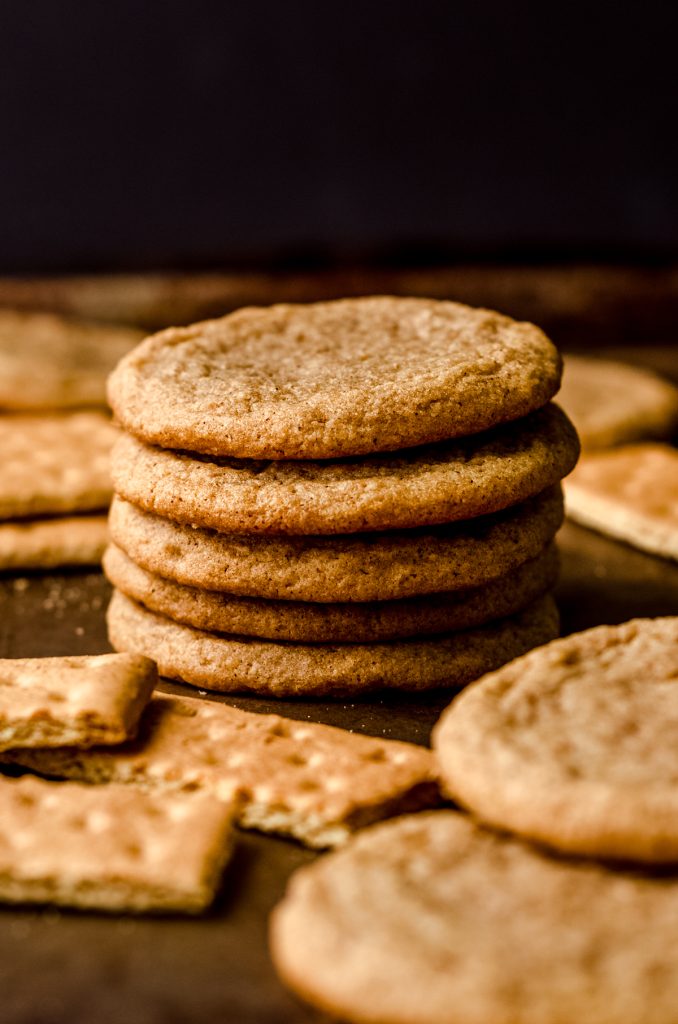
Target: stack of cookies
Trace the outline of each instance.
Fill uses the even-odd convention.
[[[448,302],[377,297],[314,304],[243,309],[219,320],[168,330],[148,339],[121,361],[110,380],[109,399],[124,432],[113,454],[114,499],[105,569],[116,589],[109,611],[109,636],[115,649],[152,656],[164,676],[224,692],[249,691],[278,696],[345,695],[382,687],[412,690],[461,685],[557,635],[557,613],[550,593],[558,569],[552,541],[563,517],[559,481],[573,468],[579,450],[575,431],[563,413],[548,402],[560,386],[560,359],[539,329],[497,314]]]

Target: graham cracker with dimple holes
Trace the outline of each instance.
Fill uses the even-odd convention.
[[[211,904],[230,853],[232,809],[225,802],[206,795],[149,794],[119,786],[88,786],[75,783],[57,783],[28,777],[0,780],[0,902],[48,904],[113,911],[198,913]]]
[[[149,700],[157,680],[155,662],[141,655],[109,654],[100,656],[78,656],[35,659],[0,660],[0,750],[18,747],[88,746],[119,743],[135,734],[141,712]]]
[[[118,432],[103,413],[82,412],[62,415],[0,416],[0,520],[106,509],[112,494],[109,464],[110,451]]]
[[[0,522],[0,570],[30,569],[82,565],[97,565],[101,560],[108,538],[107,516],[100,514],[93,515],[68,516],[11,522]]]
[[[609,535],[651,553],[678,560],[678,450],[667,445],[647,442],[585,455],[572,476],[566,483],[567,515],[582,525]]]
[[[116,493],[148,511],[181,522],[229,533],[300,535],[348,534],[410,528],[466,520],[495,512],[525,500],[560,481],[574,467],[580,450],[576,433],[566,416],[557,406],[548,405],[524,418],[485,433],[406,451],[325,462],[257,462],[209,457],[151,447],[123,433],[112,452],[111,470]]]
[[[235,802],[237,820],[243,827],[291,835],[308,845],[321,848],[341,844],[354,830],[382,817],[434,805],[439,801],[434,760],[430,751],[410,744],[372,738],[328,726],[245,712],[221,703],[166,695],[155,695],[144,714],[137,739],[120,747],[107,749],[17,750],[2,758],[49,775],[96,783],[123,783],[165,793],[197,789]]]
[[[323,602],[359,602],[391,600],[482,585],[508,573],[539,554],[559,529],[563,518],[562,489],[557,485],[526,501],[494,515],[440,527],[334,537],[292,537],[228,535],[182,525],[144,511],[116,496],[111,506],[109,524],[111,539],[137,564],[148,571],[186,585],[244,596],[296,601]]]

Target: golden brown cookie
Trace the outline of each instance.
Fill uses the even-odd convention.
[[[163,332],[147,340],[120,363],[109,381],[109,400],[120,422],[130,431],[151,444],[242,458],[311,459],[397,450],[447,438],[468,435],[523,416],[546,403],[558,389],[561,369],[556,350],[538,328],[490,311],[434,300],[380,296],[311,304],[241,309],[223,318]]]
[[[482,585],[510,572],[524,562],[537,556],[558,530],[563,518],[561,487],[553,487],[527,501],[496,514],[461,523],[427,529],[331,537],[291,537],[228,535],[180,524],[146,512],[116,497],[112,502],[109,524],[111,539],[139,565],[150,572],[198,588],[228,592],[236,595],[310,602],[355,602],[388,600]]]
[[[279,975],[296,993],[327,1015],[357,1024],[649,1024],[673,1024],[678,1003],[678,974],[674,968],[678,926],[678,882],[675,875],[654,877],[634,871],[612,872],[601,865],[552,859],[527,844],[476,827],[470,819],[450,810],[407,816],[366,830],[348,845],[295,872],[284,899],[273,913],[270,930],[271,952]]]
[[[2,756],[3,761],[24,765],[43,774],[98,784],[120,783],[169,795],[196,791],[233,801],[236,820],[242,827],[289,835],[312,847],[336,846],[346,841],[353,831],[381,818],[438,804],[440,800],[432,751],[412,744],[375,738],[311,722],[298,722],[275,715],[254,714],[214,701],[156,694],[144,713],[137,739],[121,746],[89,749],[16,750]]]
[[[322,603],[279,601],[243,597],[185,586],[150,573],[138,566],[118,547],[110,545],[103,558],[104,573],[115,587],[147,608],[183,624],[207,631],[309,643],[326,642],[371,642],[421,635],[432,635],[471,627],[516,613],[555,585],[558,572],[558,558],[555,544],[550,544],[540,555],[493,582],[480,587],[417,598],[386,602]]]
[[[45,410],[87,405],[106,406],[105,382],[107,377],[118,361],[143,339],[143,333],[130,327],[73,320],[50,314],[0,309],[0,408],[15,410]]]
[[[678,450],[666,445],[647,442],[585,455],[573,477],[566,485],[567,515],[577,522],[652,553],[668,558],[678,559]]]
[[[650,370],[614,361],[567,355],[564,360],[563,384],[557,399],[573,421],[585,450],[608,448],[617,444],[648,438],[668,438],[678,426],[678,388]]]
[[[519,503],[557,482],[571,471],[578,457],[578,441],[572,425],[556,406],[549,405],[524,419],[485,434],[401,453],[330,462],[250,462],[202,457],[149,447],[130,435],[122,435],[114,448],[111,465],[115,490],[122,497],[148,511],[180,522],[212,528],[225,533],[304,535],[323,535],[418,527],[474,518]]]
[[[342,696],[380,689],[423,690],[441,687],[459,687],[537,645],[554,638],[558,632],[558,615],[552,597],[543,597],[517,615],[484,626],[431,639],[398,641],[370,644],[296,644],[214,634],[184,626],[144,608],[115,590],[107,617],[110,643],[116,650],[144,654],[157,662],[160,674],[201,687],[229,693],[251,692],[283,697],[304,696]]]
[[[625,860],[678,863],[678,617],[634,620],[621,626],[602,626],[552,642],[478,681],[454,701],[434,731],[434,742],[447,792],[483,820],[568,853]]]

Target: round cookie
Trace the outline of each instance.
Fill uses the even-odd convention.
[[[151,610],[183,624],[206,631],[308,643],[329,642],[372,642],[414,636],[431,635],[474,627],[516,613],[555,585],[558,572],[558,554],[552,542],[537,558],[522,565],[509,574],[481,587],[407,600],[359,603],[321,603],[278,601],[242,597],[184,586],[150,573],[138,566],[118,547],[111,545],[104,554],[103,567],[108,580],[126,595]]]
[[[379,689],[422,690],[463,685],[558,634],[558,612],[551,596],[541,598],[518,615],[477,628],[426,640],[408,640],[371,644],[307,645],[219,635],[197,630],[147,610],[121,593],[114,590],[107,617],[110,642],[118,652],[142,653],[156,661],[161,675],[220,692],[251,692],[279,697],[348,696]]]
[[[525,502],[491,516],[431,529],[331,537],[291,537],[227,535],[183,525],[145,512],[116,497],[111,506],[109,524],[111,539],[138,564],[148,571],[188,586],[268,599],[314,602],[354,602],[390,600],[482,585],[511,572],[522,563],[537,556],[560,527],[563,517],[562,493],[558,485]]]
[[[445,523],[488,514],[524,500],[560,480],[574,468],[578,454],[578,442],[572,425],[556,406],[550,405],[522,420],[486,434],[406,452],[335,462],[279,462],[257,463],[207,459],[147,446],[130,435],[121,436],[112,455],[112,473],[115,490],[125,499],[153,513],[178,521],[230,533],[303,535],[348,533],[409,528]]]
[[[485,310],[450,302],[378,296],[312,304],[240,309],[224,318],[168,330],[148,339],[118,365],[109,382],[109,400],[120,422],[130,431],[151,444],[241,458],[312,459],[390,451],[477,432],[523,416],[546,403],[559,388],[561,368],[559,353],[537,327]]]
[[[106,405],[105,383],[108,375],[118,361],[143,339],[143,333],[130,327],[67,319],[51,314],[0,309],[0,407],[17,411],[57,409],[86,405]]]
[[[678,618],[637,619],[620,626],[602,626],[558,640],[487,676],[452,703],[434,730],[434,742],[447,792],[483,820],[565,852],[602,858],[654,862],[678,862]]]
[[[325,1014],[358,1024],[628,1024],[673,1024],[678,1003],[678,974],[675,970],[675,946],[678,941],[678,881],[674,878],[645,876],[637,872],[612,872],[601,865],[553,859],[519,841],[481,829],[457,812],[441,810],[406,816],[364,830],[346,846],[298,870],[291,878],[284,900],[274,909],[269,930],[273,961],[284,983]]]
[[[584,449],[600,449],[627,442],[648,438],[668,438],[678,426],[678,388],[650,370],[613,361],[588,358],[583,356],[567,355],[565,359],[562,388],[558,399],[574,423]]]

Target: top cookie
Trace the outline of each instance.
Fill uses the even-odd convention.
[[[217,455],[274,459],[326,458],[394,450],[477,432],[523,416],[546,403],[559,388],[561,365],[557,351],[537,327],[495,313],[454,303],[415,298],[369,297],[305,305],[278,305],[267,308],[245,308],[223,318],[163,332],[148,339],[121,361],[109,380],[109,400],[119,420],[130,431],[149,443]]]
[[[122,356],[143,339],[143,333],[131,327],[67,319],[55,315],[2,309],[0,313],[0,407],[13,410],[42,410],[106,404],[105,383],[108,374]]]

